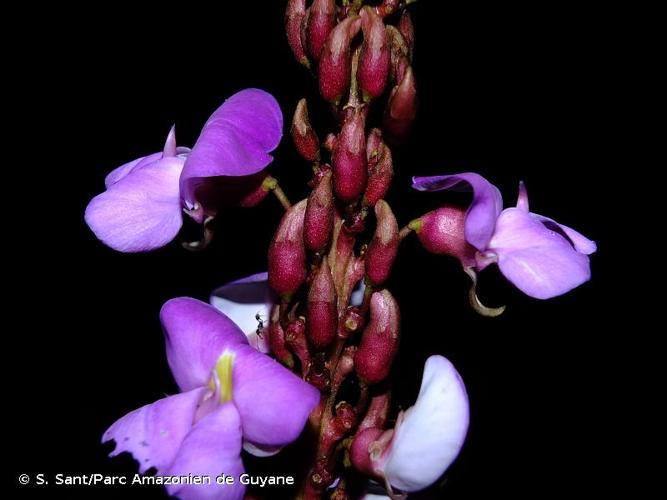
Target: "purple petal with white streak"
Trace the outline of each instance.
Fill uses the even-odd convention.
[[[247,345],[247,339],[241,330],[225,315],[210,305],[192,298],[183,297],[169,300],[161,309],[160,318],[165,334],[167,357],[172,373],[180,389],[186,391],[205,385],[210,378],[212,370],[216,362],[225,349],[235,350],[236,345]]]
[[[444,190],[473,191],[473,200],[467,211],[465,223],[465,239],[479,250],[484,251],[493,233],[497,218],[501,212],[503,207],[502,195],[498,189],[479,174],[473,173],[463,173],[451,175],[413,178],[413,188],[420,191],[439,191]]]
[[[583,253],[578,252],[566,238],[558,232],[548,228],[539,217],[516,208],[509,208],[502,213],[497,222],[496,230],[489,245],[489,250],[497,255],[498,265],[504,276],[518,288],[529,296],[540,299],[547,299],[563,294],[589,280],[591,276],[589,258]]]
[[[151,467],[155,467],[159,473],[165,471],[172,463],[185,437],[191,429],[198,404],[204,392],[203,387],[189,392],[179,394],[162,399],[133,411],[118,420],[104,433],[102,442],[114,440],[116,445],[110,456],[115,456],[123,452],[129,452],[139,463],[139,469],[142,474]]]

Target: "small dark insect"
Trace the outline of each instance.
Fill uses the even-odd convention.
[[[256,321],[257,319],[258,324],[256,332],[256,334],[260,337],[262,336],[262,332],[264,328],[264,321],[260,313],[258,311],[255,316]]]

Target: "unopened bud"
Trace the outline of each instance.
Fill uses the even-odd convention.
[[[336,4],[335,0],[314,0],[312,4],[309,8],[305,28],[305,39],[307,51],[315,61],[319,61],[325,43],[336,23]]]
[[[375,211],[377,222],[375,233],[369,245],[366,255],[366,274],[372,284],[377,285],[384,283],[389,276],[398,251],[399,241],[399,227],[394,215],[390,207],[384,200],[379,200],[375,206]]]
[[[309,119],[306,98],[300,100],[297,105],[293,119],[291,130],[293,141],[298,152],[303,158],[311,162],[319,160],[320,154],[320,144],[317,135],[311,125]]]
[[[363,420],[359,425],[358,432],[368,428],[384,428],[387,419],[391,404],[391,396],[389,391],[385,391],[372,396],[371,400]]]
[[[360,345],[355,357],[355,369],[360,379],[370,385],[379,383],[387,377],[398,348],[400,327],[400,314],[398,305],[389,291],[383,290],[373,294],[371,298],[370,313],[370,322],[363,333]]]
[[[390,25],[386,27],[386,34],[388,43],[390,48],[391,72],[392,78],[395,84],[398,84],[403,78],[405,70],[410,64],[410,48],[407,42],[398,28]]]
[[[351,78],[351,62],[350,47],[352,40],[360,30],[361,20],[357,15],[346,19],[335,27],[330,34],[322,51],[319,67],[319,82],[320,92],[324,99],[337,104],[348,90]]]
[[[349,455],[352,465],[359,471],[368,476],[372,477],[376,477],[375,467],[373,462],[370,457],[372,444],[376,442],[384,432],[381,428],[368,428],[357,432],[353,439],[352,443],[349,450]]]
[[[361,10],[362,28],[364,38],[361,48],[357,77],[359,85],[364,95],[365,100],[379,97],[384,91],[390,67],[390,51],[387,40],[385,25],[373,8],[366,6]]]
[[[305,0],[288,0],[285,18],[285,27],[289,44],[297,61],[307,67],[311,67],[305,52],[304,46],[302,42],[301,31],[305,16]]]
[[[327,259],[323,259],[320,267],[312,283],[308,294],[307,311],[307,323],[308,339],[313,346],[317,349],[322,349],[329,345],[335,337],[337,324],[336,293],[334,282]]]
[[[400,0],[383,0],[380,5],[375,8],[377,13],[380,17],[385,17],[394,13],[400,4]]]
[[[374,206],[380,199],[384,198],[390,186],[394,174],[392,153],[390,149],[384,142],[382,138],[382,132],[378,129],[373,129],[369,135],[366,149],[368,165],[368,181],[364,197],[364,206]]]
[[[352,107],[345,111],[346,115],[332,155],[334,178],[334,192],[341,201],[348,203],[355,201],[364,191],[366,187],[368,174],[367,167],[366,151],[365,122],[366,114],[363,109]]]
[[[308,198],[304,224],[304,242],[307,249],[313,252],[323,252],[326,248],[330,240],[333,229],[334,217],[334,204],[332,188],[332,175],[331,171],[326,171]]]
[[[275,305],[273,309],[269,329],[269,344],[271,351],[278,360],[291,369],[294,365],[294,360],[286,345],[285,338],[285,333],[280,323],[279,318],[280,315],[279,306]]]
[[[291,296],[300,286],[306,278],[306,256],[303,238],[304,217],[307,204],[307,200],[302,200],[287,211],[283,217],[271,243],[269,249],[268,264],[269,272],[268,278],[270,286],[280,295],[284,297]]]
[[[464,208],[453,206],[445,206],[428,213],[410,223],[409,227],[415,231],[423,247],[428,251],[435,254],[453,256],[460,260],[464,266],[474,266],[476,250],[465,240],[465,224],[466,212]]]
[[[389,99],[384,117],[383,128],[389,138],[394,142],[401,142],[406,138],[411,128],[416,116],[417,106],[417,91],[413,72],[411,67],[408,67],[399,85],[394,88]]]

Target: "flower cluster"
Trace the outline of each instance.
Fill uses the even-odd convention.
[[[307,100],[297,102],[291,126],[291,138],[300,156],[313,168],[309,196],[293,205],[266,170],[283,134],[283,118],[277,100],[263,90],[247,89],[232,96],[210,117],[192,149],[177,147],[173,128],[162,151],[133,161],[114,170],[106,177],[106,191],[93,199],[86,210],[86,221],[99,240],[121,252],[149,251],[167,244],[179,234],[184,213],[203,226],[203,241],[185,244],[188,249],[203,249],[212,235],[208,223],[226,205],[256,206],[273,191],[285,210],[268,249],[267,271],[219,287],[210,296],[210,305],[191,298],[172,299],[163,306],[160,317],[164,329],[168,362],[180,392],[131,412],[109,427],[102,440],[116,442],[114,453],[130,452],[139,463],[141,473],[153,468],[158,475],[239,475],[244,471],[243,452],[259,457],[273,456],[298,439],[305,442],[303,456],[292,464],[299,483],[295,496],[303,499],[360,497],[368,481],[377,481],[393,496],[422,490],[437,482],[461,452],[468,431],[469,405],[464,382],[452,363],[437,353],[426,359],[420,391],[413,406],[398,412],[392,401],[392,370],[401,343],[401,307],[387,285],[402,242],[413,233],[427,252],[457,258],[472,281],[471,304],[481,315],[496,316],[505,308],[491,309],[481,304],[476,293],[477,274],[493,263],[512,284],[532,298],[547,299],[567,292],[590,279],[589,255],[596,251],[596,244],[571,228],[529,211],[526,189],[521,183],[516,207],[504,208],[500,190],[475,172],[414,178],[413,188],[420,191],[470,191],[473,199],[467,207],[450,204],[445,195],[439,208],[414,219],[401,229],[387,196],[395,173],[391,147],[406,140],[416,116],[418,96],[412,61],[415,33],[405,2],[386,0],[366,6],[364,1],[288,0],[285,21],[286,36],[296,59],[317,76],[320,95],[328,102],[337,124],[328,134],[318,133],[310,122]],[[181,498],[244,498],[245,485],[235,483],[169,486],[168,492]],[[373,127],[371,108],[382,105],[381,122]]]

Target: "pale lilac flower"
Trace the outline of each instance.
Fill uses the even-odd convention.
[[[504,276],[527,295],[540,299],[546,299],[563,294],[589,280],[591,275],[588,255],[596,252],[596,244],[576,231],[553,220],[529,211],[527,192],[523,184],[520,185],[517,206],[503,210],[502,197],[498,189],[482,177],[474,173],[413,178],[413,187],[421,191],[460,190],[473,192],[473,199],[462,221],[465,244],[453,243],[461,229],[456,221],[456,210],[446,207],[421,218],[426,223],[417,232],[424,245],[435,249],[439,247],[448,249],[440,253],[449,253],[459,258],[468,272],[480,271],[492,263],[497,263]]]
[[[243,469],[240,453],[243,445],[247,451],[260,455],[270,454],[293,441],[299,436],[310,413],[319,401],[319,392],[278,363],[250,346],[243,332],[226,316],[211,306],[191,298],[177,298],[166,303],[161,312],[161,321],[164,327],[168,363],[182,393],[167,397],[129,413],[111,426],[104,434],[103,441],[115,440],[116,446],[111,456],[127,451],[138,461],[141,473],[154,466],[158,475],[206,475],[212,478],[212,485],[169,486],[168,493],[187,499],[212,498],[239,499],[243,497],[245,487],[237,480]],[[217,485],[214,477],[223,473],[235,476],[235,485]]]
[[[152,250],[168,244],[178,233],[183,223],[183,210],[200,224],[208,216],[215,216],[219,207],[227,201],[233,201],[258,188],[262,182],[261,172],[273,160],[269,153],[276,148],[281,139],[283,122],[279,105],[271,95],[259,89],[246,89],[230,97],[213,114],[204,126],[194,149],[177,148],[174,128],[170,132],[163,151],[130,162],[112,171],[105,180],[107,190],[91,200],[85,212],[85,221],[100,240],[114,249],[125,252],[139,252]]]

